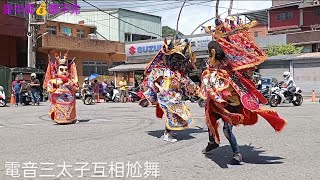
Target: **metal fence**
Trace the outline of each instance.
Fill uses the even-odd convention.
[[[11,73],[11,69],[8,68],[3,66],[0,66],[0,86],[2,86],[4,88],[5,92],[7,98],[10,98],[11,90],[12,92],[11,87],[12,76]]]

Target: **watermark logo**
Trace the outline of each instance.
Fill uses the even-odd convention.
[[[22,13],[29,14],[36,14],[39,16],[43,16],[49,14],[56,15],[62,13],[67,14],[65,13],[76,14],[80,14],[80,6],[76,4],[49,4],[43,3],[38,7],[34,4],[24,4],[26,5],[18,4],[4,4],[3,9],[3,14],[9,15],[22,14]]]
[[[138,161],[134,162],[114,162],[112,161],[108,163],[106,162],[77,162],[73,164],[68,163],[64,161],[58,164],[46,162],[36,163],[28,161],[30,162],[18,163],[20,162],[6,162],[5,167],[5,172],[7,176],[14,178],[73,178],[77,179],[86,177],[90,176],[92,178],[106,178],[110,179],[117,178],[130,178],[128,179],[137,178],[158,178],[160,175],[160,164],[157,162],[149,162],[139,163]]]

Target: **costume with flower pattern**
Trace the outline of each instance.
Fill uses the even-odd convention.
[[[208,46],[210,56],[208,60],[208,68],[202,74],[201,94],[206,100],[206,122],[215,142],[220,144],[220,137],[218,133],[218,119],[221,117],[224,121],[231,125],[253,125],[257,123],[258,119],[258,115],[262,116],[276,131],[280,131],[286,126],[286,121],[279,116],[276,111],[263,109],[259,104],[259,101],[266,104],[267,100],[263,95],[258,92],[251,78],[255,67],[267,60],[267,56],[263,50],[258,47],[248,31],[250,27],[254,26],[258,22],[254,21],[247,24],[237,26],[230,20],[231,23],[224,23],[217,18],[215,32],[206,27],[206,32],[212,34],[214,41],[211,41]],[[232,107],[236,107],[236,111],[232,112],[228,111]]]
[[[165,117],[166,121],[166,130],[182,130],[189,127],[194,122],[190,111],[185,102],[182,102],[182,93],[181,86],[184,85],[189,88],[185,89],[191,93],[195,93],[201,89],[187,76],[187,69],[191,64],[195,62],[195,55],[191,51],[189,42],[187,40],[181,44],[178,40],[173,41],[172,39],[168,45],[165,38],[164,43],[162,48],[148,65],[145,70],[145,74],[148,82],[149,92],[157,92],[157,99],[158,103],[156,107],[156,116],[159,118]]]
[[[71,62],[68,61],[68,54],[66,53],[63,58],[56,53],[55,54],[55,58],[53,61],[48,54],[49,61],[43,85],[49,94],[51,106],[49,112],[50,118],[54,121],[59,124],[63,124],[74,123],[77,121],[76,114],[76,102],[75,93],[78,89],[78,79],[76,66],[75,62],[75,58],[71,60]]]

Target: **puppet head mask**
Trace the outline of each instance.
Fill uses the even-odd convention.
[[[70,75],[68,64],[68,60],[67,59],[68,57],[66,53],[63,58],[59,57],[56,53],[55,57],[56,55],[56,59],[59,64],[58,63],[57,73],[58,77],[65,78],[69,77]]]
[[[173,45],[173,40],[167,45],[165,40],[162,50],[162,52],[164,52],[167,64],[171,70],[175,71],[178,70],[185,70],[188,63],[189,65],[191,62],[195,62],[195,59],[192,58],[195,57],[191,55],[193,54],[191,51],[190,45],[187,41],[183,43],[179,44],[175,43],[177,45]]]

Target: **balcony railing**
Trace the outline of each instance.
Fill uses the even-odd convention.
[[[317,31],[308,31],[293,33],[287,34],[287,43],[299,44],[303,44],[318,43],[320,41],[319,36],[320,38],[320,30],[315,30]]]
[[[125,52],[125,47],[124,43],[117,42],[113,41],[102,40],[83,38],[71,37],[60,35],[47,35],[43,36],[38,46],[40,50],[41,49],[62,49],[67,50],[69,49],[73,51],[91,52],[104,53],[108,53],[113,54],[111,53],[124,54]]]

